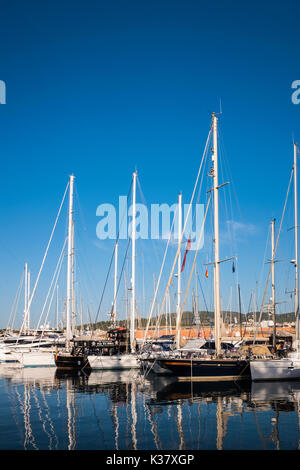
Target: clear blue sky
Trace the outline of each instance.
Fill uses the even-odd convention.
[[[8,103],[0,106],[0,212],[1,216],[0,249],[1,327],[5,327],[25,262],[29,263],[34,281],[37,274],[58,208],[70,173],[74,172],[80,209],[76,225],[78,258],[82,259],[81,282],[87,285],[89,301],[97,309],[112,250],[112,242],[100,243],[96,236],[96,207],[102,203],[116,204],[119,195],[127,195],[133,170],[137,168],[144,197],[148,203],[175,203],[181,190],[186,204],[189,200],[210,124],[210,112],[218,111],[221,98],[223,113],[220,119],[221,134],[232,178],[231,189],[235,202],[234,217],[238,247],[238,274],[246,311],[250,295],[261,275],[267,233],[271,217],[280,218],[292,165],[292,138],[300,140],[300,106],[291,102],[291,83],[300,78],[299,43],[299,20],[300,6],[298,0],[241,2],[225,0],[215,2],[164,0],[147,2],[129,1],[55,1],[49,2],[0,0],[0,79],[6,82]],[[151,292],[142,298],[144,288],[152,289],[153,272],[158,275],[163,250],[149,242],[137,248],[143,253],[145,268],[143,284],[140,276],[137,284],[139,307],[143,311],[143,302],[149,305]],[[56,251],[49,253],[49,261],[37,295],[33,316],[37,319],[63,237],[57,236]],[[292,232],[287,235],[286,229],[279,257],[286,262],[278,263],[279,290],[289,287],[285,276],[293,242]],[[228,289],[232,281],[231,265],[224,268],[222,281],[225,285],[223,307],[228,303]],[[108,294],[102,317],[103,319],[111,301]],[[201,264],[207,260],[199,259],[199,271],[203,277]],[[60,233],[65,230],[65,214]],[[229,248],[223,255],[231,255]],[[148,260],[156,259],[152,266]]]

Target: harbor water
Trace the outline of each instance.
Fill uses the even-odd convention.
[[[259,383],[241,381],[234,383],[180,383],[167,376],[144,375],[139,371],[134,370],[115,372],[92,371],[88,374],[68,375],[50,367],[40,368],[19,368],[12,365],[0,365],[0,450],[178,450],[298,450],[300,446],[300,382],[281,382]]]

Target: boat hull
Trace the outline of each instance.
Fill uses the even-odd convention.
[[[3,348],[0,352],[0,363],[15,363],[19,362],[19,360],[13,352],[8,350],[3,350]]]
[[[64,370],[70,370],[68,371],[76,370],[80,370],[84,368],[89,368],[89,364],[87,359],[86,356],[82,355],[60,354],[59,354],[55,356],[55,364],[57,368],[57,369]]]
[[[168,360],[159,360],[157,361],[160,366],[169,370],[177,377],[179,381],[228,381],[250,378],[250,370],[249,361],[243,360],[211,359],[170,359]]]
[[[88,355],[88,360],[91,370],[122,370],[135,368],[136,369],[141,367],[140,363],[135,355],[131,354],[125,354],[119,354],[108,356],[110,355]]]
[[[19,360],[20,364],[24,367],[55,367],[55,352],[53,351],[33,351],[35,352],[22,353]]]
[[[286,358],[279,359],[268,359],[256,360],[250,361],[251,377],[253,381],[281,380],[300,380],[300,359]]]

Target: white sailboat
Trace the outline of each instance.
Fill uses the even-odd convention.
[[[118,352],[111,355],[103,355],[100,351],[100,354],[89,354],[87,355],[89,366],[92,370],[122,370],[136,368],[140,368],[140,362],[136,354],[135,322],[135,250],[136,228],[136,182],[137,174],[135,171],[133,174],[132,201],[132,266],[131,289],[131,304],[130,327],[130,352],[120,353]],[[116,303],[117,263],[117,243],[115,249],[115,254],[114,301],[113,309],[114,319],[114,324],[116,320]]]
[[[253,381],[278,380],[289,380],[300,379],[300,371],[299,326],[299,291],[298,268],[299,257],[298,254],[298,204],[297,195],[298,191],[297,184],[297,155],[299,151],[296,143],[294,143],[294,165],[293,169],[294,175],[294,215],[295,225],[294,229],[295,233],[295,258],[293,261],[295,268],[295,295],[294,300],[296,323],[296,332],[295,351],[289,353],[287,357],[270,359],[256,359],[250,361],[251,377]],[[275,303],[274,292],[273,290],[273,304]],[[274,284],[274,273],[273,275],[272,283]]]
[[[30,328],[30,308],[32,300],[30,296],[30,273],[28,270],[28,264],[25,262],[24,277],[24,289],[25,293],[23,325],[19,334],[12,336],[10,335],[3,338],[0,344],[0,363],[18,363],[19,366],[23,366],[54,365],[54,357],[55,347],[58,342],[59,336],[54,334],[49,337],[39,333],[37,331],[33,333]]]
[[[51,341],[51,339],[44,336],[44,330],[36,343],[37,344],[28,344],[25,348],[23,344],[15,346],[13,353],[22,367],[55,367],[56,363],[57,349],[62,344],[58,341]],[[61,210],[68,187],[69,187],[69,212],[68,253],[72,248],[72,239],[71,235],[72,227],[72,217],[73,191],[74,175],[70,175],[69,182],[64,194],[51,235],[42,263],[42,270],[46,257]],[[27,324],[28,327],[30,309],[41,270],[40,271],[32,293],[29,297],[29,289],[27,300],[25,307],[24,319],[23,324]],[[55,277],[58,278],[63,259],[65,245],[66,241],[65,241],[52,279],[50,289],[54,281]],[[67,332],[66,339],[63,340],[63,343],[70,341],[70,325],[67,324]],[[70,261],[70,256],[68,256],[68,277],[70,269],[69,267]],[[25,291],[28,289],[28,282]],[[53,290],[52,298],[54,294],[54,288]],[[67,302],[69,305],[69,296]]]

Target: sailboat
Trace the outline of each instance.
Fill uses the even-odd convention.
[[[299,151],[296,143],[294,143],[294,164],[293,168],[294,178],[294,218],[295,224],[294,228],[295,238],[295,259],[292,261],[295,267],[295,279],[294,302],[296,322],[296,334],[295,351],[288,353],[286,357],[266,359],[254,359],[250,361],[251,377],[253,381],[266,380],[289,380],[300,379],[300,366],[299,315],[299,291],[298,268],[299,257],[298,254],[298,200],[297,195],[298,191],[297,178],[297,155]],[[275,301],[273,293],[273,302]],[[273,335],[275,338],[275,333]]]
[[[26,261],[24,272],[24,290],[25,294],[24,311],[24,315],[22,327],[20,331],[17,335],[4,337],[0,344],[0,362],[6,363],[15,362],[22,367],[55,366],[54,359],[54,354],[56,346],[58,346],[61,339],[59,335],[51,331],[50,335],[45,334],[44,330],[32,332],[30,328],[30,308],[32,301],[32,297],[30,294],[30,273],[28,270],[28,264]]]
[[[73,197],[74,175],[70,175],[69,182],[69,197],[68,220],[68,237],[67,260],[67,288],[66,311],[66,339],[65,350],[57,351],[55,355],[55,364],[58,369],[68,370],[81,369],[87,364],[87,360],[86,356],[82,350],[71,346],[71,341],[73,337],[72,326],[72,320],[71,318],[74,295],[73,270],[72,268],[73,264],[74,232],[73,209]]]
[[[218,193],[220,186],[218,180],[218,152],[217,129],[217,123],[218,119],[216,113],[212,113],[212,120],[213,139],[212,160],[212,168],[213,186],[212,190],[214,201],[214,299],[215,321],[214,327],[215,345],[215,356],[208,355],[204,357],[196,354],[189,354],[184,357],[172,357],[165,359],[161,358],[157,358],[157,362],[159,366],[172,372],[180,380],[206,381],[215,380],[221,381],[230,380],[236,380],[244,378],[249,378],[250,374],[249,360],[239,355],[227,357],[224,357],[222,353],[221,332],[221,314],[220,291],[220,264],[221,262],[219,254],[219,206]],[[177,343],[179,343],[179,325],[177,325]]]
[[[93,352],[87,354],[88,364],[92,370],[119,370],[136,368],[140,368],[140,364],[136,352],[135,323],[135,311],[136,307],[135,294],[135,257],[136,221],[136,186],[137,172],[133,172],[132,199],[132,266],[131,289],[131,304],[130,327],[130,351],[122,350],[117,347],[108,347],[110,344],[104,342],[93,348]],[[116,242],[115,251],[115,265],[114,288],[113,318],[115,323],[116,319],[117,271],[117,249],[118,245]],[[116,345],[121,342],[126,342],[126,333],[123,329],[117,328],[116,323],[114,329],[108,333],[113,336],[116,341]],[[103,352],[106,348],[107,353],[104,356]]]

